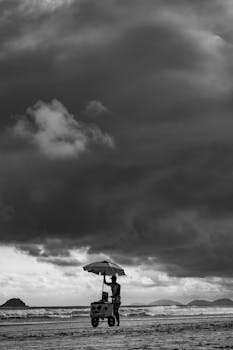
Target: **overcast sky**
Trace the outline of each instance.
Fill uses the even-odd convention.
[[[0,303],[13,296],[21,297],[31,305],[56,305],[86,304],[98,294],[102,280],[82,271],[82,264],[101,259],[110,259],[124,267],[129,277],[121,279],[124,301],[151,301],[163,297],[186,301],[195,298],[233,297],[233,93],[233,29],[233,4],[232,0],[35,0],[0,0],[0,243]]]

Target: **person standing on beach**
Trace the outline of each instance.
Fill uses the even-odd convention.
[[[121,325],[120,324],[119,308],[121,303],[121,299],[120,292],[121,288],[120,284],[117,283],[117,279],[116,276],[112,276],[111,278],[112,282],[108,282],[107,283],[105,273],[104,276],[104,283],[109,286],[111,287],[112,294],[113,308],[114,315],[116,318],[117,322],[117,326]]]

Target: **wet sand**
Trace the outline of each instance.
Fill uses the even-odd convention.
[[[174,349],[233,349],[233,317],[226,316],[208,317],[204,316],[202,317],[150,318],[123,319],[120,327],[109,328],[106,322],[101,323],[99,327],[95,329],[91,327],[89,318],[76,319],[76,321],[30,322],[24,324],[20,323],[14,324],[0,323],[0,350],[37,350],[41,349],[50,350],[56,350],[60,349],[69,350],[83,349],[87,350],[102,349]]]

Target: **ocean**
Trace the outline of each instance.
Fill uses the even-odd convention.
[[[136,307],[122,306],[120,309],[120,314],[122,318],[136,318],[138,317],[143,318],[150,317],[154,318],[159,317],[171,317],[212,316],[217,315],[219,316],[224,315],[233,316],[233,307],[196,307],[172,306]],[[5,321],[29,321],[68,320],[72,320],[89,317],[90,307],[76,306],[78,307],[44,307],[21,309],[0,309],[0,323]]]

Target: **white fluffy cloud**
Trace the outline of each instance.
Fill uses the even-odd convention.
[[[60,102],[54,99],[49,104],[39,100],[34,106],[27,109],[27,115],[19,119],[13,129],[14,133],[15,134],[37,145],[42,153],[51,158],[61,158],[78,156],[86,150],[90,144],[102,144],[112,148],[114,144],[112,136],[106,133],[103,133],[100,128],[93,124],[89,125],[85,123],[77,121],[68,111],[66,107]]]
[[[0,293],[0,304],[12,297],[19,297],[30,306],[73,305],[85,305],[99,297],[99,291],[101,290],[102,280],[101,276],[84,272],[82,266],[91,261],[109,259],[109,256],[93,255],[92,257],[84,250],[76,250],[72,251],[72,257],[80,261],[81,266],[65,266],[65,264],[51,264],[51,260],[38,260],[36,257],[30,256],[9,246],[0,247],[0,263],[1,267],[0,282],[1,286]],[[128,276],[119,278],[119,282],[122,286],[122,300],[125,305],[135,302],[149,303],[157,299],[171,298],[185,303],[197,298],[205,298],[212,300],[222,297],[232,297],[232,279],[213,278],[208,280],[197,278],[184,278],[180,279],[169,277],[164,273],[148,266],[139,265],[135,267],[123,265]]]

